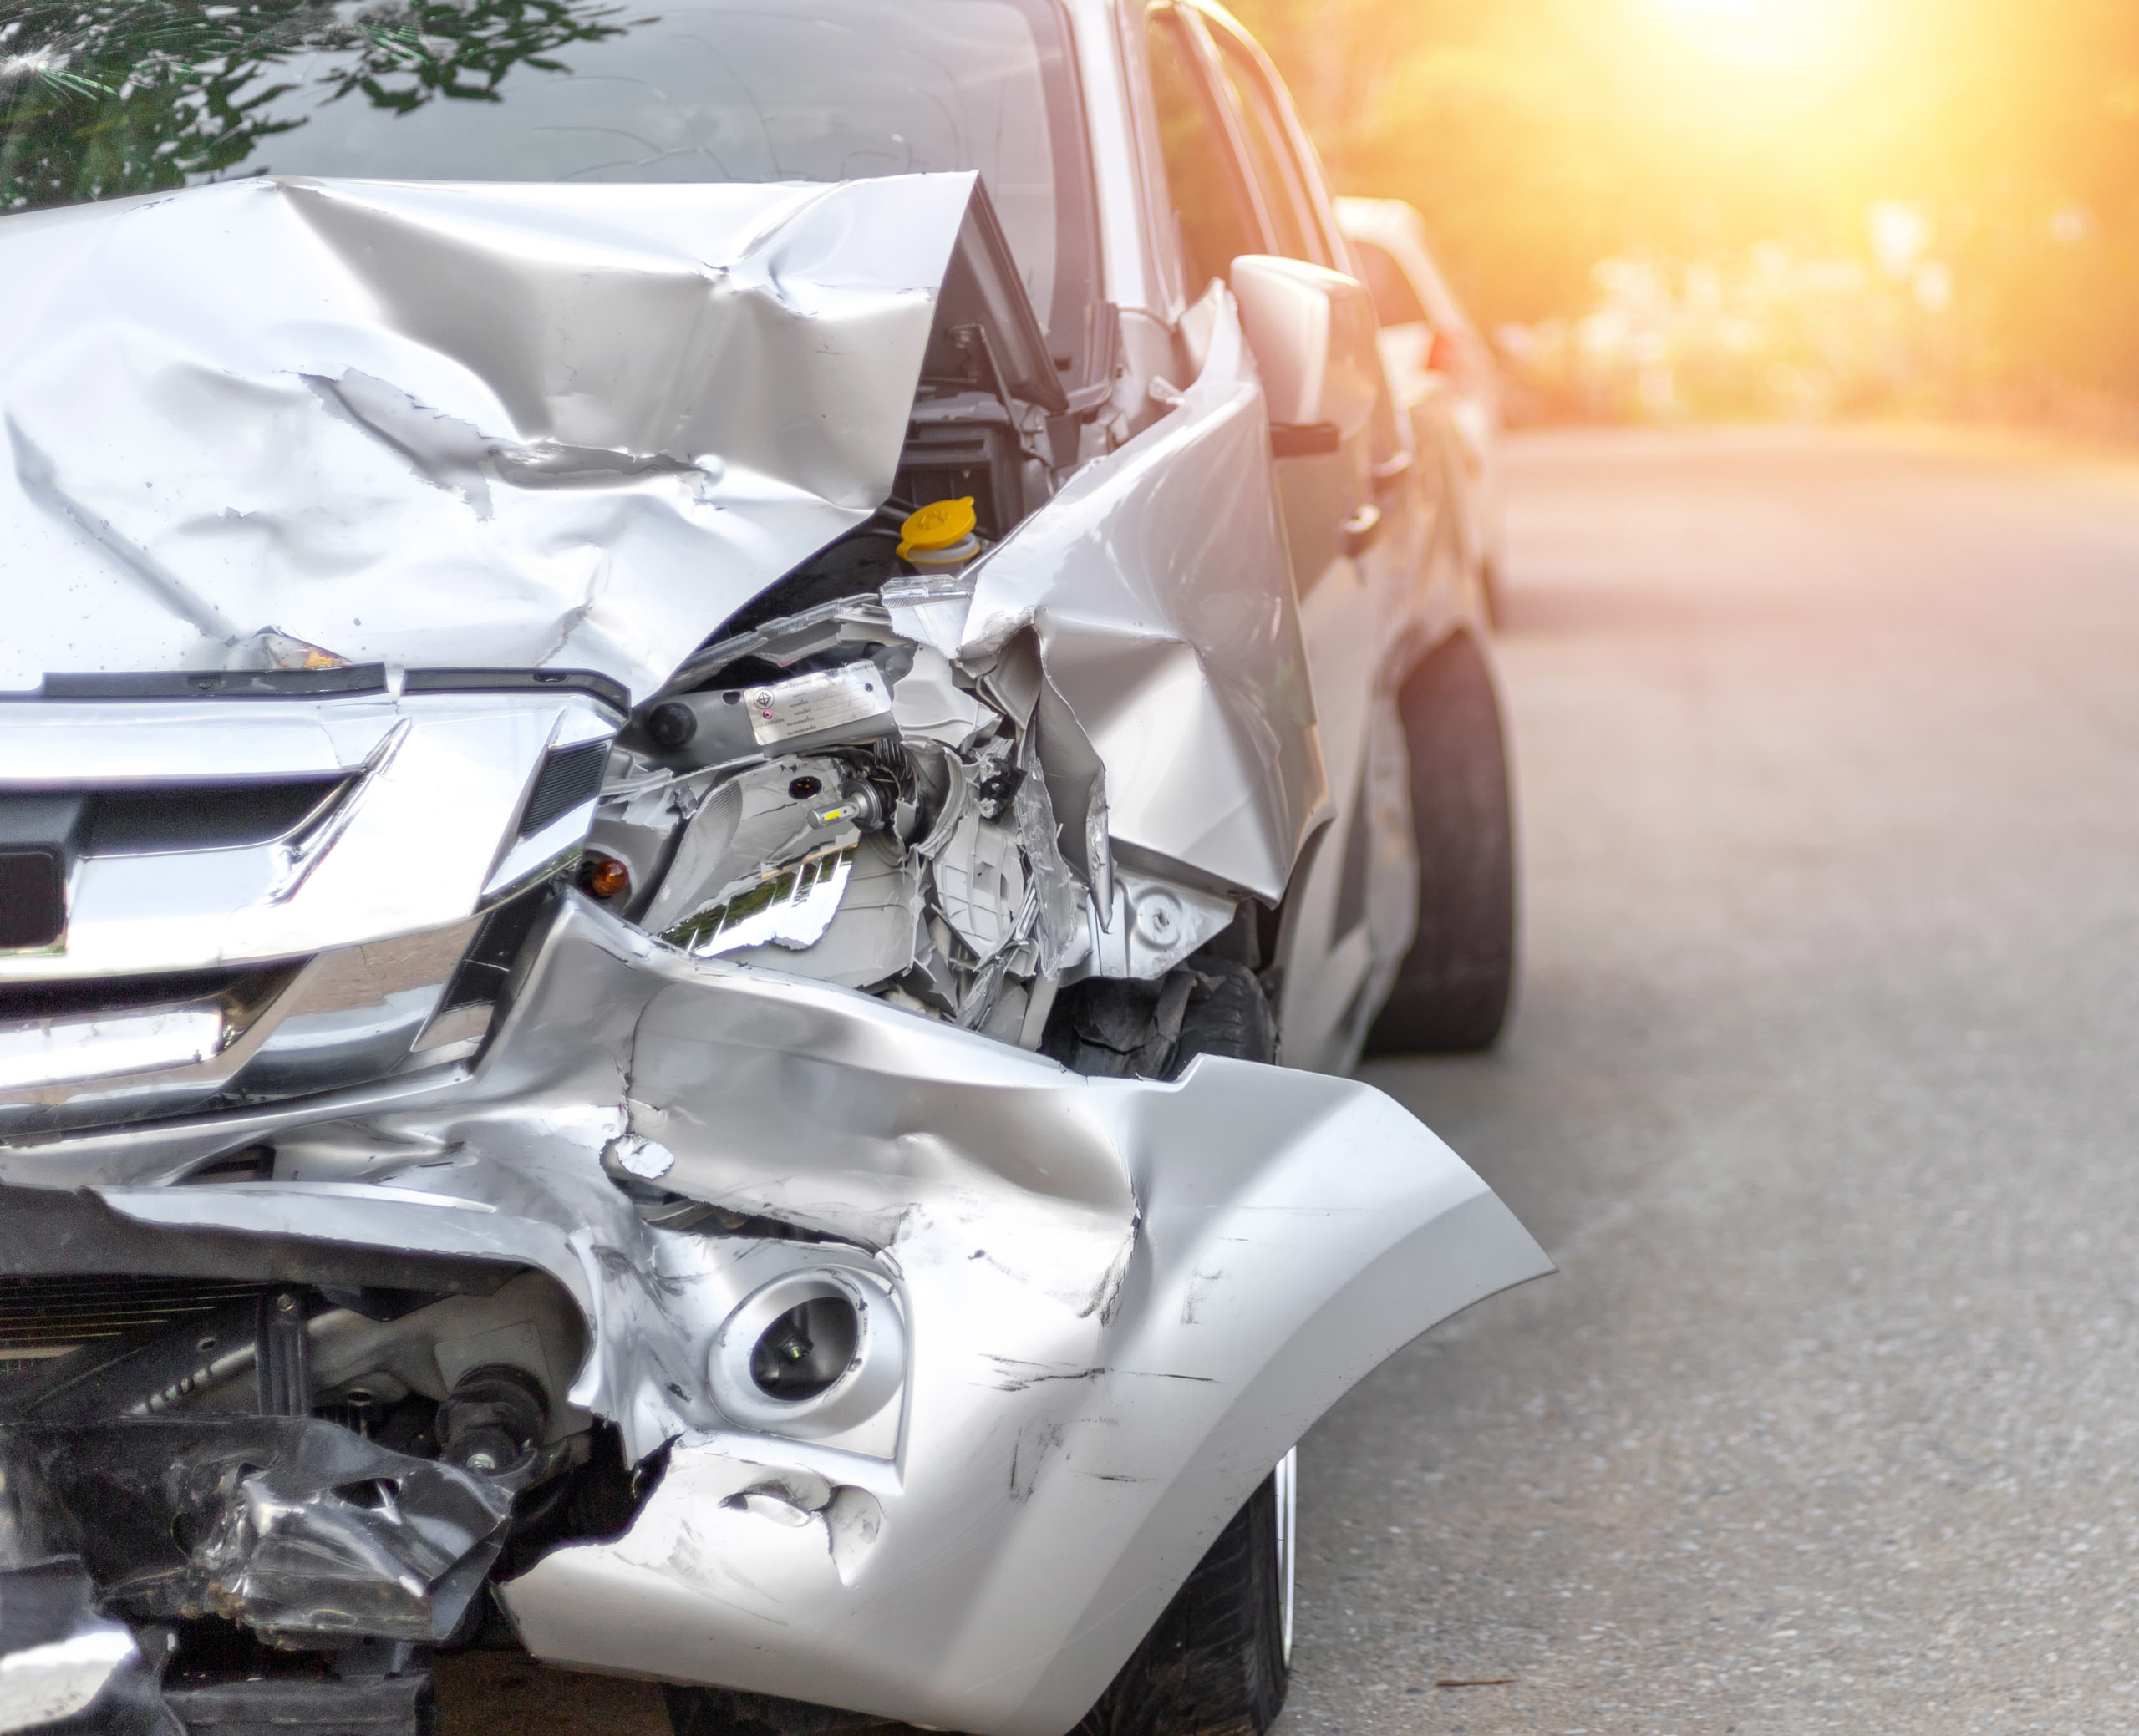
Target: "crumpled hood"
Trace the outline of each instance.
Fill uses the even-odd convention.
[[[10,622],[0,642],[0,690],[35,688],[44,673],[258,667],[274,633],[356,662],[594,668],[645,696],[726,616],[810,553],[866,517],[890,491],[939,291],[977,177],[948,173],[836,185],[564,185],[255,180],[0,220],[0,583]]]

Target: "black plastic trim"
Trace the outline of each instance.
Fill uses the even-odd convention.
[[[251,847],[290,835],[349,782],[345,774],[331,774],[236,783],[171,781],[87,792],[89,822],[80,853],[89,856],[157,855]]]
[[[586,693],[627,715],[632,707],[629,688],[611,677],[591,670],[531,668],[438,668],[408,670],[404,678],[404,693],[531,692],[561,688]]]
[[[55,946],[64,935],[67,920],[64,860],[59,849],[49,847],[0,849],[0,951],[40,949]]]
[[[493,1255],[443,1255],[287,1235],[139,1224],[123,1216],[90,1193],[0,1184],[0,1272],[26,1275],[124,1273],[131,1276],[399,1288],[452,1294],[490,1294],[521,1271],[541,1269],[506,1251]]]
[[[555,914],[558,888],[546,881],[499,905],[488,915],[439,1000],[438,1012],[443,1013],[470,1006],[501,1003],[511,983],[514,970],[546,919]]]
[[[1340,451],[1342,444],[1342,429],[1333,423],[1297,424],[1273,423],[1270,429],[1273,455],[1278,459],[1329,455]]]
[[[201,971],[0,983],[0,1023],[136,1013],[189,1005],[222,997],[239,1005],[254,1005],[269,997],[295,972],[301,959]]]
[[[434,1679],[429,1668],[415,1667],[402,1673],[333,1680],[315,1679],[297,1675],[275,1675],[166,1688],[162,1698],[191,1736],[253,1736],[253,1733],[287,1730],[293,1736],[363,1731],[372,1736],[410,1736],[436,1728]]]
[[[569,813],[591,801],[600,793],[612,741],[605,738],[548,751],[520,820],[516,835],[519,839],[531,837]]]
[[[386,692],[386,669],[382,662],[318,670],[46,673],[38,690],[0,690],[0,701],[263,698],[304,698]],[[597,671],[572,669],[490,668],[409,669],[403,678],[404,693],[529,692],[559,688],[586,693],[624,713],[630,712],[631,695],[626,685]]]
[[[289,835],[318,811],[349,781],[343,774],[227,782],[175,779],[52,791],[0,789],[0,858],[10,852],[47,851],[58,861],[63,881],[78,857],[160,855],[251,847]],[[21,894],[0,891],[0,936],[18,928]],[[0,939],[0,947],[31,943]]]
[[[290,699],[385,692],[385,665],[372,663],[319,670],[46,673],[40,692],[0,693],[0,698],[58,700],[215,699],[239,698]]]

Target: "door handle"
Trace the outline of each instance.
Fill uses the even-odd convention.
[[[1377,540],[1382,526],[1383,515],[1379,507],[1370,503],[1362,505],[1342,523],[1343,551],[1347,556],[1356,559],[1368,551]]]
[[[1330,423],[1297,424],[1274,423],[1269,427],[1274,457],[1285,459],[1335,454],[1342,449],[1343,431],[1337,424]]]

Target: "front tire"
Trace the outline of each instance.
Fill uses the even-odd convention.
[[[1491,672],[1475,639],[1460,632],[1437,646],[1399,691],[1399,708],[1410,760],[1410,792],[1419,866],[1419,908],[1416,936],[1365,1045],[1369,1054],[1471,1052],[1490,1048],[1501,1033],[1512,997],[1516,954],[1513,817],[1502,720]]]
[[[1290,1454],[1287,1464],[1264,1480],[1212,1545],[1102,1698],[1077,1727],[1072,1736],[1263,1736],[1282,1709],[1288,1684],[1291,1595]]]

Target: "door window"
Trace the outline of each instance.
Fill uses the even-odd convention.
[[[1378,322],[1383,327],[1429,322],[1414,284],[1393,253],[1378,243],[1354,237],[1350,243],[1375,306]]]
[[[1214,28],[1211,33],[1223,77],[1237,112],[1259,190],[1274,232],[1274,251],[1286,257],[1325,265],[1331,264],[1318,244],[1312,200],[1302,170],[1294,156],[1263,73],[1243,46],[1226,30]]]
[[[408,5],[71,3],[0,3],[0,213],[261,175],[410,180],[638,183],[837,181],[921,172],[976,170],[982,174],[1037,314],[1057,353],[1080,352],[1097,272],[1089,172],[1066,17],[1049,0],[664,0],[653,12],[585,0]]]
[[[1226,277],[1234,258],[1265,251],[1258,224],[1200,69],[1197,54],[1183,22],[1171,7],[1156,7],[1149,14],[1147,55],[1169,195],[1180,231],[1190,296],[1198,296],[1213,277]]]

